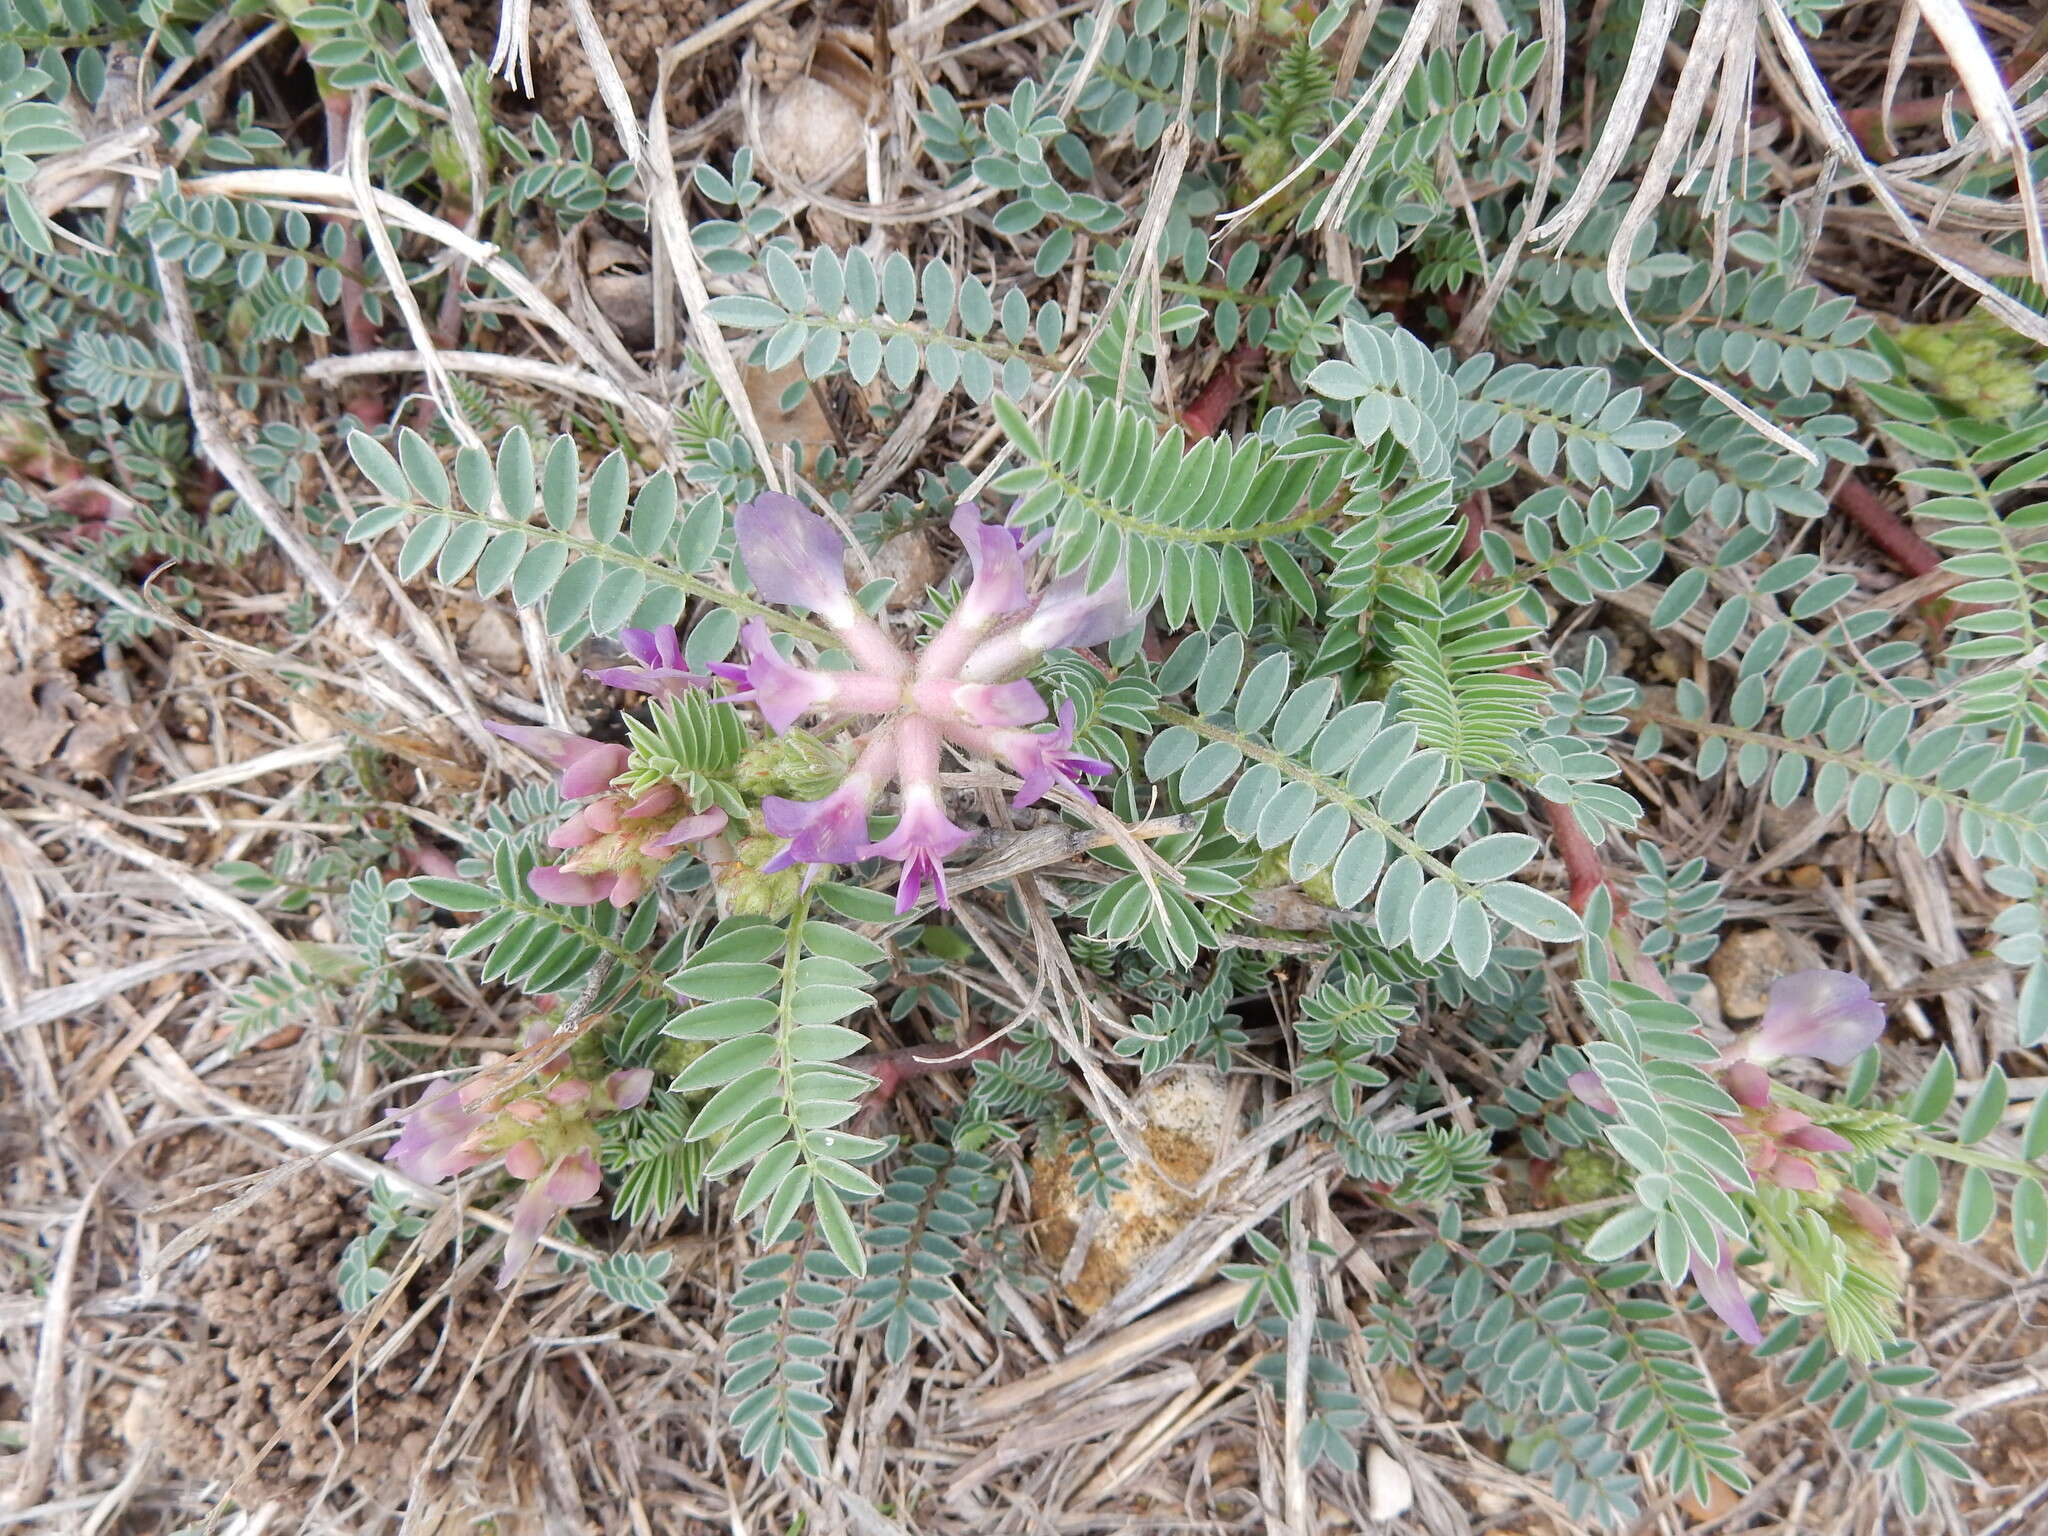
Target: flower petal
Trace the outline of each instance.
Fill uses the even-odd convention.
[[[743,563],[758,593],[769,602],[824,612],[850,603],[844,570],[845,541],[826,519],[805,510],[795,498],[771,491],[739,507],[734,513],[735,537]]]
[[[1742,1106],[1752,1109],[1765,1109],[1771,1102],[1770,1080],[1762,1068],[1749,1061],[1738,1061],[1727,1068],[1722,1075],[1722,1087]]]
[[[514,1206],[512,1232],[508,1236],[497,1284],[500,1289],[505,1288],[531,1258],[540,1236],[560,1215],[560,1206],[548,1197],[544,1182],[530,1182]]]
[[[1022,627],[1022,638],[1037,651],[1094,646],[1127,632],[1141,617],[1130,606],[1126,574],[1121,567],[1100,587],[1092,591],[1086,566],[1054,581],[1046,590],[1036,610]]]
[[[1886,1026],[1884,1007],[1871,997],[1869,985],[1851,974],[1828,970],[1811,970],[1782,977],[1771,986],[1763,1019],[1746,1041],[1745,1052],[1750,1060],[1766,1064],[1786,1056],[1808,1056],[1839,1065],[1849,1062],[1876,1041]]]
[[[559,866],[540,866],[529,872],[528,883],[534,894],[546,901],[564,906],[593,906],[609,898],[617,878],[610,875],[594,875],[573,873]]]
[[[1619,1105],[1605,1087],[1603,1081],[1597,1072],[1589,1068],[1569,1075],[1566,1080],[1568,1087],[1579,1100],[1598,1112],[1609,1115],[1619,1115]]]
[[[1745,1342],[1754,1347],[1762,1343],[1762,1332],[1751,1308],[1748,1296],[1737,1275],[1732,1254],[1723,1240],[1711,1262],[1697,1249],[1691,1255],[1691,1273],[1695,1286],[1713,1311]]]

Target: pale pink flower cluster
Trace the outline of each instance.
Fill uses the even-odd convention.
[[[540,1237],[566,1210],[594,1199],[601,1188],[596,1120],[631,1109],[646,1101],[654,1074],[646,1069],[617,1070],[595,1081],[575,1074],[570,1054],[562,1052],[543,1064],[530,1087],[511,1098],[484,1077],[473,1078],[459,1087],[445,1079],[432,1084],[404,1115],[402,1132],[383,1154],[402,1174],[430,1186],[500,1158],[506,1172],[526,1185],[516,1204],[498,1283],[504,1286],[528,1261]]]
[[[1773,1106],[1771,1081],[1765,1067],[1790,1056],[1806,1056],[1839,1065],[1849,1062],[1875,1042],[1886,1026],[1884,1011],[1863,981],[1842,971],[1814,970],[1787,975],[1772,985],[1760,1023],[1722,1054],[1721,1083],[1740,1108],[1739,1115],[1720,1118],[1742,1147],[1753,1178],[1791,1190],[1819,1191],[1823,1184],[1816,1155],[1850,1152],[1852,1143],[1795,1108]],[[1713,1256],[1695,1250],[1690,1259],[1694,1284],[1716,1314],[1748,1344],[1761,1344],[1762,1335],[1725,1240]],[[1889,1238],[1890,1227],[1880,1207],[1861,1192],[1838,1184],[1832,1198],[1848,1217],[1876,1238]],[[1572,1074],[1567,1083],[1581,1101],[1602,1114],[1617,1115],[1620,1107],[1594,1070]]]

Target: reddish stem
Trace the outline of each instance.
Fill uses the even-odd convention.
[[[1941,565],[1942,555],[1879,499],[1875,491],[1855,474],[1844,475],[1834,492],[1833,505],[1853,522],[1907,575],[1917,577],[1929,574]]]
[[[1189,438],[1199,440],[1215,433],[1241,394],[1244,374],[1263,357],[1263,348],[1246,343],[1224,357],[1217,370],[1182,414],[1182,425]]]
[[[1015,1034],[990,1037],[967,1047],[959,1043],[916,1046],[855,1057],[846,1065],[875,1078],[878,1086],[867,1095],[869,1108],[888,1101],[904,1083],[921,1077],[971,1066],[973,1062],[993,1059],[1017,1047],[1021,1043]]]

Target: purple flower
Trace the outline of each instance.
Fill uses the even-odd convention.
[[[739,553],[758,593],[768,602],[813,610],[836,624],[854,608],[844,574],[845,541],[826,519],[805,510],[792,496],[771,492],[739,507],[733,516]]]
[[[1568,1088],[1582,1102],[1599,1113],[1610,1115],[1619,1115],[1619,1104],[1607,1090],[1598,1072],[1590,1068],[1569,1075],[1566,1080]]]
[[[953,679],[996,623],[1029,607],[1032,601],[1027,582],[1026,558],[1040,539],[1025,540],[1014,530],[999,524],[984,524],[974,503],[962,503],[949,524],[964,545],[973,570],[972,582],[941,629],[926,645],[918,663],[921,677]]]
[[[896,907],[897,915],[907,914],[922,898],[926,885],[934,887],[936,904],[942,909],[949,906],[942,862],[969,840],[969,833],[951,823],[940,804],[936,790],[930,783],[915,783],[905,790],[902,815],[896,829],[888,836],[861,849],[860,857],[881,857],[902,862],[903,869]]]
[[[1038,540],[1027,541],[1007,525],[983,523],[977,505],[963,502],[955,511],[949,527],[965,546],[972,569],[972,581],[957,610],[968,622],[983,625],[1022,610],[1029,603],[1025,559]]]
[[[1066,784],[1092,803],[1095,796],[1079,781],[1082,774],[1098,776],[1113,772],[1114,764],[1073,752],[1077,713],[1072,701],[1063,699],[1058,706],[1057,725],[1053,730],[1036,732],[1009,730],[995,733],[993,747],[1011,766],[1023,782],[1012,803],[1019,809],[1034,804],[1059,783]]]
[[[601,793],[626,769],[630,754],[627,747],[544,727],[518,726],[487,720],[485,729],[522,747],[558,771],[560,792],[565,798],[580,799]]]
[[[607,686],[635,691],[663,699],[675,699],[691,689],[709,687],[713,679],[711,674],[692,672],[682,659],[680,642],[674,625],[665,625],[655,629],[624,628],[618,636],[620,645],[637,665],[588,670],[583,675]]]
[[[1868,985],[1856,976],[1829,970],[1811,970],[1786,976],[1771,985],[1762,1021],[1740,1046],[1740,1055],[1763,1066],[1787,1056],[1808,1056],[1835,1064],[1847,1063],[1873,1044],[1882,1033],[1886,1022],[1883,1007],[1871,997]]]
[[[767,625],[758,619],[750,619],[742,626],[741,637],[749,659],[745,667],[746,697],[755,703],[776,734],[786,733],[803,715],[823,706],[831,697],[831,686],[824,675],[790,663],[775,649]]]
[[[1713,1311],[1746,1343],[1753,1347],[1762,1344],[1762,1332],[1750,1306],[1749,1299],[1736,1273],[1733,1256],[1723,1239],[1717,1243],[1717,1253],[1711,1261],[1696,1248],[1691,1255],[1691,1276],[1697,1289]]]
[[[594,1155],[587,1147],[565,1155],[552,1169],[529,1177],[526,1188],[516,1204],[497,1285],[505,1287],[530,1258],[542,1233],[554,1224],[564,1210],[592,1199],[602,1186],[601,1174]],[[539,1150],[530,1141],[512,1150],[533,1146],[536,1158]],[[507,1167],[512,1170],[514,1158],[508,1152]]]
[[[452,1083],[444,1080],[432,1082],[405,1115],[402,1131],[383,1154],[406,1176],[422,1184],[433,1185],[484,1162],[487,1154],[472,1148],[471,1141],[488,1123],[488,1119],[465,1108],[461,1094]]]
[[[762,819],[770,833],[790,840],[788,845],[761,866],[763,874],[773,874],[800,863],[810,865],[838,865],[855,861],[867,841],[868,811],[880,786],[871,775],[855,771],[838,788],[818,800],[800,801],[777,796],[765,797],[761,803]]]
[[[1086,566],[1050,583],[1030,617],[1021,626],[1021,637],[1037,652],[1066,648],[1078,649],[1100,644],[1131,629],[1140,619],[1129,603],[1126,573],[1121,567],[1097,590],[1091,591]]]

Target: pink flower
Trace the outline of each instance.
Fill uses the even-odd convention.
[[[943,867],[944,860],[961,847],[971,835],[950,822],[941,807],[936,790],[930,784],[914,784],[905,791],[903,809],[897,828],[890,835],[861,849],[861,857],[882,857],[902,862],[903,868],[896,907],[898,915],[907,914],[922,898],[926,885],[934,887],[936,905],[942,909],[949,905]]]
[[[1697,1249],[1692,1251],[1690,1269],[1695,1286],[1713,1311],[1746,1343],[1753,1347],[1762,1344],[1762,1333],[1736,1272],[1732,1253],[1724,1239],[1718,1243],[1716,1255],[1711,1261]]]
[[[533,1254],[540,1236],[568,1209],[596,1197],[603,1180],[593,1152],[584,1147],[566,1155],[549,1170],[538,1170],[527,1177],[527,1186],[515,1206],[512,1225],[497,1283],[501,1289],[511,1281]],[[519,1145],[533,1148],[533,1157],[521,1159],[521,1167],[531,1167],[540,1154],[531,1141]],[[508,1152],[507,1168],[513,1170],[513,1156]]]
[[[1809,1122],[1779,1135],[1782,1144],[1802,1151],[1820,1153],[1843,1153],[1853,1150],[1853,1144],[1838,1133]]]
[[[747,620],[740,635],[748,657],[745,672],[747,690],[743,697],[755,703],[776,734],[786,733],[803,715],[822,706],[829,696],[829,689],[820,675],[784,659],[774,646],[766,625],[758,619]]]
[[[1878,1039],[1886,1024],[1883,1006],[1871,998],[1869,986],[1857,977],[1838,971],[1812,970],[1785,976],[1771,986],[1763,1019],[1739,1046],[1742,1056],[1763,1066],[1787,1056],[1808,1056],[1839,1065],[1849,1062]]]
[[[682,845],[721,835],[728,825],[728,813],[715,805],[700,811],[689,810],[677,785],[662,783],[632,800],[622,792],[608,793],[586,804],[547,837],[548,845],[571,853],[558,864],[538,867],[529,874],[528,885],[540,898],[561,905],[588,906],[607,901],[618,907],[627,907],[642,896]]]
[[[627,882],[616,872],[578,873],[559,866],[539,866],[529,873],[528,884],[535,895],[548,902],[566,906],[593,906],[608,900],[619,906],[630,904],[645,888],[644,882]]]
[[[1114,764],[1073,752],[1077,715],[1072,701],[1063,699],[1058,707],[1056,728],[1046,731],[1005,730],[995,733],[991,744],[1023,781],[1012,803],[1020,809],[1038,801],[1055,786],[1064,783],[1092,803],[1095,797],[1080,781],[1081,774],[1099,776],[1114,772]]]
[[[1752,1062],[1740,1061],[1729,1066],[1722,1074],[1722,1085],[1738,1104],[1750,1109],[1766,1109],[1771,1101],[1770,1080],[1762,1068]]]
[[[972,569],[972,581],[956,612],[967,616],[973,622],[986,623],[1020,611],[1029,601],[1024,559],[1043,536],[1027,541],[1005,525],[983,523],[975,503],[960,503],[950,522],[951,530],[964,544]]]
[[[1883,1208],[1874,1200],[1860,1191],[1846,1187],[1837,1192],[1837,1201],[1841,1210],[1868,1235],[1881,1241],[1889,1241],[1893,1236],[1892,1225]]]
[[[948,678],[927,678],[916,683],[910,692],[913,706],[944,729],[957,724],[994,728],[1012,728],[1036,724],[1046,718],[1047,706],[1034,684],[1022,679],[1000,684],[967,683]]]
[[[721,807],[713,806],[706,810],[681,817],[668,828],[641,842],[643,855],[671,851],[685,844],[714,837],[725,831],[729,823],[729,817]]]
[[[651,1090],[654,1075],[651,1069],[636,1068],[613,1071],[606,1079],[607,1093],[611,1100],[613,1109],[620,1112],[632,1110],[645,1102]]]
[[[758,594],[767,602],[812,610],[834,622],[854,607],[844,572],[845,541],[827,520],[805,510],[793,497],[771,491],[735,509],[734,520],[736,541],[741,558]]]
[[[973,570],[972,582],[939,632],[927,644],[917,666],[922,677],[953,679],[996,623],[1027,608],[1032,601],[1027,582],[1026,558],[1043,536],[1027,541],[1007,526],[983,523],[974,503],[962,503],[956,510],[949,526],[965,547]]]
[[[1597,1071],[1589,1068],[1569,1075],[1566,1080],[1567,1085],[1575,1096],[1589,1107],[1602,1114],[1619,1115],[1619,1104],[1606,1089]]]
[[[959,676],[966,681],[990,682],[1016,676],[1029,669],[1048,650],[1093,646],[1128,631],[1142,616],[1130,606],[1126,574],[1120,567],[1100,590],[1090,591],[1086,566],[1052,582],[1023,621],[997,631],[960,667]]]
[[[485,729],[522,747],[558,771],[560,793],[567,799],[581,799],[601,793],[626,769],[630,754],[627,747],[544,727],[521,726],[487,720]]]
[[[618,637],[620,645],[637,665],[588,670],[583,675],[607,686],[635,691],[663,699],[673,699],[692,689],[709,687],[713,680],[711,674],[692,672],[682,658],[679,637],[673,625],[665,625],[655,629],[623,628]]]
[[[1021,628],[1020,638],[1038,652],[1065,648],[1078,649],[1100,644],[1130,630],[1141,617],[1130,606],[1126,575],[1121,566],[1106,583],[1092,590],[1087,566],[1052,581]]]
[[[487,1118],[466,1108],[459,1090],[445,1079],[430,1084],[406,1113],[401,1133],[384,1152],[384,1159],[394,1164],[404,1176],[430,1186],[476,1166],[489,1155],[475,1148],[474,1139],[489,1123]]]

